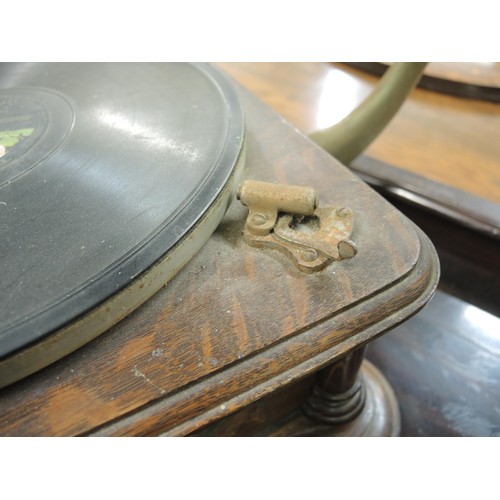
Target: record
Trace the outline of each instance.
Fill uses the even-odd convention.
[[[207,64],[157,63],[10,63],[0,65],[0,385],[5,385],[52,362],[95,337],[123,318],[161,287],[201,248],[222,218],[234,192],[242,162],[244,138],[244,116],[234,88],[218,70]]]

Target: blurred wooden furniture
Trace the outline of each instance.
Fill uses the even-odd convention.
[[[500,104],[458,97],[423,89],[416,88],[392,121],[364,154],[376,159],[500,204]],[[378,82],[378,77],[343,64],[311,63],[219,63],[221,67],[243,85],[305,134],[330,126],[339,121],[357,106]],[[499,63],[450,65],[431,63],[425,71],[431,74],[456,78],[487,85],[499,86],[500,76],[500,67]],[[465,74],[456,75],[460,70]]]
[[[362,364],[365,345],[422,308],[432,295],[438,279],[438,263],[434,249],[425,235],[372,189],[244,90],[240,92],[247,119],[247,176],[255,179],[315,187],[322,206],[350,207],[354,214],[353,239],[360,250],[354,258],[335,262],[319,273],[303,274],[278,252],[250,247],[240,237],[248,210],[235,200],[218,229],[198,255],[158,294],[110,331],[55,364],[30,377],[0,391],[0,436],[64,435],[186,435],[205,431],[219,435],[245,433],[246,423],[236,431],[207,426],[241,410],[272,393],[275,399],[264,423],[257,418],[258,429],[275,423],[267,435],[393,435],[399,433],[399,412],[390,388],[373,365]]]

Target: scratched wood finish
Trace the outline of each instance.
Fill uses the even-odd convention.
[[[458,224],[456,218],[449,216],[453,203],[447,212],[433,211],[397,196],[388,189],[378,187],[381,193],[403,213],[423,229],[433,242],[440,258],[441,270],[439,289],[426,307],[413,318],[368,345],[368,357],[389,380],[397,396],[402,418],[401,436],[500,436],[499,380],[500,372],[500,354],[498,333],[500,329],[500,241],[492,232],[478,231],[476,227]],[[303,403],[311,393],[319,372],[266,397],[196,433],[197,436],[261,436],[292,435],[327,435],[329,428],[319,426],[305,416]],[[484,212],[471,200],[440,186],[440,201],[457,199],[457,206],[473,214],[487,216],[492,225],[498,226],[494,210]],[[334,435],[353,435],[353,424],[344,429],[336,427]],[[423,180],[422,193],[435,191],[436,187]],[[406,178],[398,178],[403,186],[413,185]],[[378,172],[383,172],[385,165],[377,164]]]
[[[435,253],[427,238],[406,218],[345,168],[300,134],[248,93],[241,91],[247,122],[247,176],[264,180],[313,186],[319,194],[321,205],[349,206],[355,213],[355,230],[352,237],[360,250],[356,258],[336,263],[315,275],[305,275],[294,269],[281,253],[250,248],[240,238],[247,210],[236,200],[217,230],[197,256],[165,287],[141,308],[105,334],[54,365],[0,392],[0,436],[38,435],[184,435],[239,409],[270,392],[314,372],[406,319],[428,301],[437,282],[438,266]]]
[[[422,89],[415,89],[396,116],[366,151],[369,156],[498,203],[500,199],[500,104],[460,98]],[[322,121],[321,128],[334,124],[360,103],[375,86],[379,78],[341,64],[310,63],[220,63],[220,66],[303,132],[308,134],[319,128],[319,117],[331,114],[331,123]],[[498,66],[494,66],[485,77],[486,69],[475,80],[498,82]],[[447,68],[434,64],[428,68],[436,74],[454,76],[457,67]],[[467,77],[472,78],[471,73],[477,72],[477,65],[472,64]]]
[[[500,327],[500,319],[442,291],[438,290],[424,310],[400,326],[369,344],[367,350],[367,356],[387,378],[396,394],[401,413],[402,422],[400,435],[409,437],[434,436],[466,436],[487,437],[500,436],[500,401],[498,388],[500,384],[500,354],[497,338]],[[307,422],[301,404],[309,395],[315,380],[315,376],[310,376],[272,394],[196,433],[197,436],[277,436],[290,435],[294,423],[298,422],[302,435],[316,430],[312,422]]]
[[[441,271],[439,287],[452,295],[495,315],[500,317],[500,239],[480,232],[459,224],[442,214],[430,212],[424,208],[393,195],[384,189],[380,189],[381,193],[403,213],[418,225],[432,241],[439,257]]]

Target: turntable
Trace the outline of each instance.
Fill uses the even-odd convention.
[[[438,265],[434,249],[422,232],[342,165],[210,65],[202,64],[8,64],[0,66],[0,353],[0,435],[200,435],[252,433],[291,414],[296,415],[278,430],[258,432],[293,435],[395,435],[399,425],[397,403],[382,375],[362,358],[367,343],[415,313],[429,300],[437,283]],[[255,422],[257,402],[266,404],[258,412],[262,421]]]
[[[0,161],[0,201],[2,205],[2,242],[0,314],[0,375],[2,386],[27,375],[79,347],[115,323],[162,286],[202,246],[223,215],[241,163],[243,140],[243,118],[235,93],[223,79],[208,66],[174,65],[146,65],[27,64],[4,66],[1,71],[0,121],[6,149]]]

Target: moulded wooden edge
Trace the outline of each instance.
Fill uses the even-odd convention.
[[[412,269],[398,281],[363,301],[353,305],[315,325],[311,328],[292,337],[287,338],[268,349],[211,375],[196,383],[183,388],[158,400],[154,403],[121,418],[117,421],[100,427],[86,434],[92,436],[120,436],[149,435],[180,436],[189,434],[234,412],[283,386],[308,375],[328,365],[332,360],[360,347],[407,320],[425,306],[435,291],[439,278],[439,261],[432,243],[420,229],[413,225],[420,244],[419,258]],[[197,398],[198,411],[194,416],[189,403],[193,397]],[[273,359],[281,359],[281,371],[276,374]],[[354,325],[352,319],[356,317],[361,319]]]

